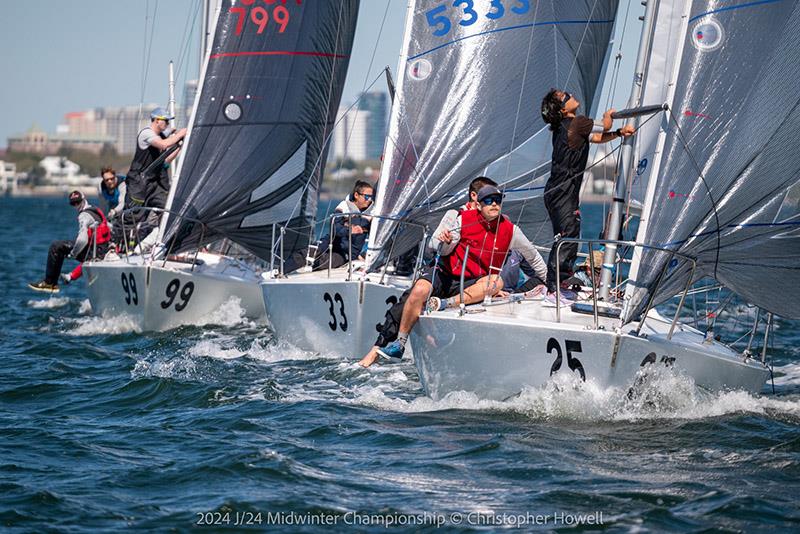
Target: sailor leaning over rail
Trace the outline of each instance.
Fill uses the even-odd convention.
[[[63,240],[52,242],[48,254],[45,278],[38,282],[27,284],[32,290],[53,293],[59,293],[58,283],[64,260],[68,257],[75,258],[80,264],[70,274],[60,276],[66,284],[82,275],[81,263],[90,258],[101,258],[106,254],[111,237],[111,233],[106,218],[100,209],[90,205],[81,191],[74,191],[69,194],[69,202],[78,212],[79,229],[75,241]]]
[[[503,195],[495,186],[485,185],[477,193],[478,209],[464,209],[454,217],[446,214],[435,233],[431,245],[437,249],[440,260],[433,266],[425,269],[412,288],[404,292],[399,302],[388,311],[375,345],[360,361],[360,365],[368,367],[381,355],[391,358],[402,358],[408,337],[427,301],[428,307],[434,310],[460,305],[461,299],[459,294],[460,276],[464,272],[464,304],[478,303],[486,296],[495,296],[504,286],[499,273],[510,249],[519,250],[541,278],[546,277],[546,266],[542,257],[520,229],[500,213]]]
[[[572,276],[578,249],[577,243],[566,243],[561,246],[558,260],[556,254],[559,238],[578,238],[580,234],[580,224],[579,195],[589,155],[589,143],[605,143],[621,137],[628,137],[634,133],[634,127],[628,124],[614,131],[609,131],[613,124],[612,114],[616,111],[612,109],[603,114],[602,131],[598,131],[591,119],[583,115],[575,116],[581,102],[564,90],[551,89],[542,100],[541,111],[543,120],[551,126],[553,148],[550,175],[545,187],[544,202],[552,223],[555,240],[548,259],[547,287],[551,298],[556,289],[556,262],[563,279]]]

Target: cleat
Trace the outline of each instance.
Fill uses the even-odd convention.
[[[402,358],[406,348],[397,341],[394,341],[385,347],[377,349],[378,354],[383,357],[392,360],[398,360]]]
[[[60,290],[58,285],[52,284],[48,284],[44,280],[37,282],[28,284],[28,287],[36,291],[51,293],[58,293]]]

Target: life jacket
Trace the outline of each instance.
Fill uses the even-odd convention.
[[[126,179],[127,186],[126,203],[126,208],[144,205],[148,195],[154,187],[149,183],[148,176],[142,176],[143,171],[149,167],[161,154],[161,150],[154,146],[150,145],[146,149],[141,149],[138,144],[138,138],[144,129],[137,134],[136,150]],[[159,178],[159,180],[163,180],[166,173],[164,169],[155,170],[155,173]]]
[[[479,209],[461,210],[461,235],[459,243],[447,259],[446,263],[451,275],[460,276],[464,264],[466,263],[465,278],[474,279],[490,274],[499,274],[510,246],[513,235],[514,225],[506,217],[502,215],[493,221],[487,221],[482,215]],[[466,250],[469,245],[469,254],[467,257]]]
[[[124,183],[127,177],[119,175],[116,175],[117,182],[117,186],[114,188],[113,192],[109,191],[105,184],[102,180],[100,184],[100,189],[101,195],[110,209],[118,207],[119,201],[120,192],[119,188],[120,184]]]
[[[97,240],[96,242],[98,245],[108,243],[111,239],[111,232],[105,216],[101,210],[93,206],[88,206],[80,212],[89,212],[98,223],[97,228],[88,228],[88,235],[90,246],[94,244],[93,239],[96,231],[97,236]]]

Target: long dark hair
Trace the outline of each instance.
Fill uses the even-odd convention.
[[[544,97],[541,104],[541,112],[544,122],[550,125],[550,131],[556,131],[560,125],[563,117],[562,112],[563,104],[561,100],[557,95],[558,89],[551,89]]]

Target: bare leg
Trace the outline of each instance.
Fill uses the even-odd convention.
[[[415,284],[403,308],[398,334],[409,334],[416,323],[430,293],[431,289],[431,283],[423,279],[419,279]],[[369,367],[378,359],[377,346],[373,346],[371,350],[360,360],[359,364],[363,367]]]
[[[464,290],[464,300],[467,305],[483,301],[486,295],[493,296],[502,290],[503,286],[502,278],[497,275],[490,275],[481,278],[474,284]],[[460,306],[461,300],[461,296],[459,294],[454,297],[455,304]]]

